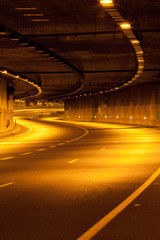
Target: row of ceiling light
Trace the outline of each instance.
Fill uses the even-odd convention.
[[[41,56],[45,56],[49,58],[50,59],[52,59],[59,64],[63,65],[64,66],[70,71],[75,73],[79,79],[82,79],[83,77],[81,72],[74,66],[66,60],[53,51],[47,48],[44,48],[44,46],[36,42],[28,37],[25,37],[18,33],[19,32],[14,31],[6,26],[1,24],[0,27],[0,35],[9,35],[10,40],[13,41],[19,41],[20,45],[25,46],[29,49],[36,50],[34,51],[43,55]],[[17,79],[17,74],[12,74],[7,70],[3,70],[1,71],[2,75],[4,73],[11,77],[14,77],[14,75]],[[34,97],[38,95],[42,92],[42,90],[38,90],[38,94],[29,97]],[[19,77],[20,80],[26,81],[26,79],[22,77]],[[33,83],[33,81],[31,82]],[[33,85],[35,84],[31,84]],[[38,87],[39,89],[39,86]]]
[[[77,96],[64,98],[64,100],[71,98],[78,97],[87,96],[92,95],[105,93],[112,92],[119,90],[131,84],[137,80],[140,76],[142,73],[144,68],[144,64],[143,51],[139,41],[132,30],[131,23],[130,25],[127,21],[126,23],[125,20],[118,11],[115,6],[114,2],[111,0],[101,0],[100,3],[104,8],[105,10],[114,20],[121,28],[125,35],[126,35],[135,51],[137,60],[137,69],[136,73],[132,79],[127,82],[123,83],[122,85],[113,87],[113,88],[94,93],[90,93],[79,95]]]
[[[73,65],[63,58],[53,51],[47,48],[28,37],[25,37],[20,34],[17,32],[12,30],[4,25],[1,24],[0,27],[0,35],[3,35],[9,32],[11,32],[10,36],[9,36],[11,41],[19,41],[20,45],[25,46],[29,49],[33,49],[34,50],[38,53],[40,53],[44,56],[46,56],[50,59],[52,59],[56,62],[66,67],[71,71],[76,71],[76,72],[80,71],[73,66]]]
[[[6,77],[14,79],[18,79],[31,85],[37,89],[37,93],[33,95],[28,96],[31,97],[35,97],[42,93],[42,91],[41,87],[30,79],[26,78],[22,76],[17,75],[17,74],[12,71],[7,70],[9,69],[2,68],[1,67],[0,72],[4,77]],[[24,96],[23,100],[25,98]]]

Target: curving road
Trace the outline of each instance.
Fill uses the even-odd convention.
[[[90,123],[79,123],[60,121],[51,118],[31,119],[17,119],[18,123],[26,126],[22,133],[11,137],[1,138],[0,145],[0,240],[85,240],[89,239],[102,240],[160,240],[160,235],[159,227],[160,225],[160,209],[159,205],[160,199],[160,129],[156,128],[145,128],[132,126],[112,124]]]

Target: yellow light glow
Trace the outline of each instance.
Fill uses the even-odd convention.
[[[49,19],[33,19],[30,21],[35,22],[47,22],[51,20]]]
[[[122,29],[131,29],[131,25],[128,23],[124,23],[120,25]]]
[[[19,78],[18,74],[16,77],[17,78]]]
[[[144,120],[146,120],[146,117],[144,117]]]
[[[6,75],[7,71],[5,70],[1,73],[5,73]]]
[[[102,5],[113,4],[113,1],[111,0],[101,0],[100,2]]]
[[[130,116],[130,120],[131,119],[134,117]]]
[[[119,117],[120,116],[116,116],[117,120]]]
[[[137,40],[131,40],[132,43],[139,43],[139,41]]]
[[[15,8],[15,10],[37,10],[37,8]]]
[[[28,14],[23,14],[23,16],[29,16],[27,17],[32,16],[44,16],[44,14],[40,14],[36,13],[31,14],[27,13]]]

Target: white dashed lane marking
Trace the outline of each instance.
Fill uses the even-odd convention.
[[[11,157],[5,157],[0,159],[1,160],[7,160],[15,158],[14,156],[9,156]]]
[[[75,159],[68,162],[69,163],[73,163],[78,161],[80,159]]]
[[[0,185],[0,189],[1,188],[14,184],[14,182],[10,182],[2,185]]]
[[[47,149],[45,148],[41,149],[36,150],[38,151],[45,151]]]
[[[34,153],[32,152],[27,152],[25,153],[19,154],[23,156],[24,155],[28,155]]]

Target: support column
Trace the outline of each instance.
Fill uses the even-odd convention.
[[[7,131],[7,130],[11,130],[13,127],[13,93],[11,88],[7,86],[9,85],[8,84],[5,80],[1,79],[0,80],[0,132]]]

